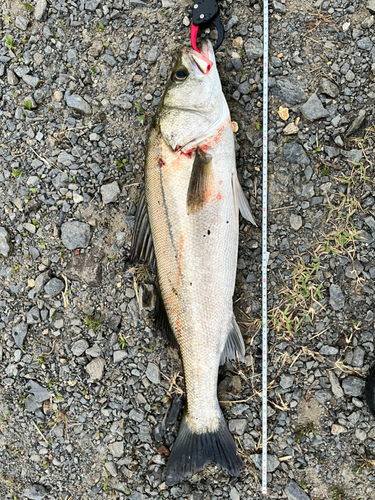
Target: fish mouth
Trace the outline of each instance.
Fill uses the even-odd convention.
[[[189,57],[192,63],[194,71],[197,75],[208,74],[214,65],[214,63],[210,60],[209,55],[209,45],[203,42],[202,44],[202,48],[201,52],[193,51],[189,53]]]

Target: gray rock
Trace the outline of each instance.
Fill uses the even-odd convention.
[[[360,128],[364,121],[366,116],[366,111],[367,110],[364,109],[360,110],[357,116],[353,121],[349,127],[345,134],[345,138],[349,136],[355,132]]]
[[[100,380],[103,376],[105,364],[104,358],[98,357],[94,359],[85,367],[85,368],[89,375],[90,379],[95,380]]]
[[[336,98],[339,94],[340,91],[338,86],[330,80],[326,78],[322,78],[322,79],[319,84],[319,88],[320,92],[329,96],[333,98]]]
[[[85,5],[85,9],[92,12],[96,10],[99,5],[99,0],[88,0],[90,1],[86,1]]]
[[[102,351],[99,345],[97,344],[95,344],[95,345],[85,351],[86,356],[87,355],[95,358],[101,356],[102,352]]]
[[[158,54],[158,46],[156,45],[152,47],[149,52],[146,53],[145,57],[145,61],[152,64],[156,62]]]
[[[338,379],[334,372],[332,370],[328,371],[328,375],[331,385],[331,387],[332,391],[336,398],[341,398],[345,395],[344,394]]]
[[[315,391],[315,397],[318,402],[323,405],[324,405],[332,399],[332,394],[330,390],[322,389]]]
[[[48,493],[44,486],[37,484],[35,484],[25,490],[23,494],[24,497],[30,500],[42,500]]]
[[[40,408],[41,404],[37,402],[35,396],[34,396],[30,394],[24,400],[25,409],[30,412],[33,413],[39,408]]]
[[[271,92],[274,95],[282,99],[282,101],[289,104],[293,106],[302,103],[306,101],[306,95],[303,88],[301,83],[296,81],[292,81],[288,79],[278,79],[275,85],[272,87]]]
[[[225,26],[224,29],[225,31],[229,31],[231,29],[237,24],[238,24],[238,20],[237,16],[232,16],[228,22]]]
[[[65,151],[62,151],[58,156],[57,161],[62,164],[66,166],[70,166],[70,165],[75,163],[75,157]],[[65,182],[66,184],[66,179],[68,179],[68,175],[64,173],[60,174],[59,174],[53,179],[53,183],[57,176],[59,178],[55,181],[57,182],[57,186],[61,186],[60,187],[56,187],[56,189],[61,189],[62,187],[66,187]]]
[[[107,53],[103,56],[103,61],[106,62],[109,66],[113,67],[117,65],[115,58],[111,55]]]
[[[148,443],[152,444],[152,441],[150,433],[150,429],[148,425],[142,424],[144,425],[140,425],[138,435],[141,442]]]
[[[290,222],[292,229],[296,230],[297,232],[302,226],[302,217],[298,215],[294,214],[293,213],[290,217]]]
[[[73,355],[78,357],[82,355],[89,347],[89,345],[87,341],[83,339],[80,339],[73,344],[71,348]]]
[[[102,200],[104,204],[115,202],[119,196],[121,192],[119,187],[117,181],[113,181],[112,183],[104,185],[101,188]]]
[[[32,234],[35,234],[36,230],[36,226],[30,223],[25,223],[24,222],[23,227]]]
[[[34,17],[37,21],[41,21],[44,17],[47,10],[47,1],[45,0],[37,0],[37,1],[34,12]]]
[[[337,284],[332,284],[330,287],[330,300],[329,302],[332,308],[336,311],[343,309],[345,303],[345,299],[341,289]]]
[[[28,19],[21,16],[17,16],[15,22],[15,26],[21,30],[25,32],[28,26]]]
[[[26,386],[28,391],[32,393],[37,403],[41,403],[50,399],[50,393],[43,387],[33,380],[29,380]]]
[[[284,491],[288,499],[289,500],[310,500],[310,497],[308,497],[301,487],[298,486],[294,481],[290,481]]]
[[[89,115],[93,112],[90,106],[82,97],[77,94],[71,94],[73,95],[69,95],[66,99],[66,103],[68,107],[73,109],[76,111],[85,115]]]
[[[122,320],[122,316],[120,315],[112,315],[108,323],[108,328],[109,328],[114,331],[119,331],[121,322]]]
[[[3,255],[4,257],[8,257],[12,248],[12,246],[10,242],[10,237],[7,231],[4,227],[0,227],[0,255]]]
[[[370,216],[371,217],[366,217],[364,220],[367,226],[370,228],[371,232],[375,233],[375,221],[374,217]]]
[[[109,449],[111,454],[116,458],[120,458],[124,453],[124,445],[123,441],[117,441],[109,445]]]
[[[7,80],[8,84],[13,86],[18,84],[19,82],[19,80],[13,71],[9,69],[7,69]]]
[[[363,20],[361,24],[362,28],[367,29],[371,28],[374,24],[375,23],[375,19],[374,15],[370,16],[369,16]]]
[[[362,394],[364,390],[365,384],[365,380],[355,377],[351,376],[346,378],[345,378],[342,383],[342,387],[345,394],[349,396],[356,397],[360,397]]]
[[[273,0],[272,4],[275,11],[280,13],[285,14],[286,13],[286,9],[285,5],[284,5],[276,0]]]
[[[127,358],[127,352],[123,350],[115,350],[113,356],[113,361],[116,365],[116,363],[120,363],[123,359]]]
[[[373,43],[369,37],[364,37],[357,41],[357,45],[359,48],[370,52],[373,46]]]
[[[67,188],[69,183],[69,178],[68,174],[64,173],[59,173],[53,178],[52,183],[56,190],[58,190],[58,191],[63,188]],[[60,153],[59,158],[61,154],[62,153]]]
[[[67,53],[67,58],[68,62],[74,64],[77,60],[77,50],[75,49],[69,49]]]
[[[31,324],[35,324],[39,322],[40,320],[40,314],[38,306],[33,306],[28,312],[26,316],[26,321],[28,325]]]
[[[361,160],[363,156],[363,154],[362,150],[353,150],[355,149],[348,151],[342,151],[342,153],[346,158],[349,162],[359,163]]]
[[[356,260],[354,262],[354,268],[352,263],[347,266],[345,270],[345,276],[349,278],[350,279],[357,279],[358,275],[361,274],[364,268],[360,261]]]
[[[284,144],[283,151],[283,155],[286,160],[293,164],[308,165],[311,163],[303,147],[298,143],[293,141],[289,141]]]
[[[63,281],[57,278],[52,278],[52,279],[48,281],[46,285],[44,286],[44,290],[47,295],[52,298],[60,294],[65,287],[65,285]]]
[[[129,418],[139,423],[143,422],[144,418],[144,413],[140,410],[132,409],[129,413]]]
[[[40,292],[49,279],[49,273],[48,271],[44,273],[42,273],[36,278],[35,283],[35,284],[32,290],[33,296],[32,298]]]
[[[284,389],[288,389],[292,387],[295,379],[295,377],[294,375],[290,375],[282,374],[280,378],[280,386]]]
[[[357,439],[361,441],[365,441],[367,437],[367,435],[365,431],[357,428],[355,432],[355,435]]]
[[[259,39],[255,38],[249,38],[246,42],[244,46],[246,53],[247,57],[251,59],[257,59],[263,56],[263,44]]]
[[[276,456],[268,454],[267,457],[267,471],[271,473],[275,471],[279,465],[280,463]],[[260,454],[254,454],[250,456],[254,464],[258,470],[261,470],[262,466],[262,455]]]
[[[353,356],[351,364],[355,367],[361,367],[363,366],[365,354],[365,350],[361,347],[360,346],[356,346],[353,351]]]
[[[103,50],[103,44],[101,40],[94,40],[88,52],[89,52],[89,55],[95,58],[98,58],[101,54]]]
[[[366,7],[370,12],[371,14],[375,15],[375,0],[368,0],[366,6]]]
[[[64,273],[69,279],[82,282],[90,286],[100,286],[102,279],[102,266],[100,262],[95,262],[94,255],[91,253],[85,253],[77,255],[72,253],[71,259]]]
[[[338,349],[337,347],[329,346],[325,345],[324,347],[323,345],[319,352],[323,355],[326,356],[332,356],[337,354],[338,353]]]
[[[230,420],[229,421],[229,428],[230,432],[239,435],[243,435],[247,427],[248,423],[246,419],[232,419]]]
[[[21,349],[23,348],[23,342],[26,336],[28,327],[26,323],[25,322],[21,322],[16,325],[16,326],[12,328],[12,335],[15,342],[17,346]]]
[[[309,99],[301,108],[302,113],[306,119],[310,121],[314,121],[329,116],[329,112],[323,107],[323,105],[316,94],[314,92]]]
[[[129,100],[127,95],[125,94],[121,94],[113,101],[112,101],[114,105],[116,105],[125,110],[127,109],[131,109],[133,106],[131,102]]]
[[[105,467],[109,473],[112,477],[116,477],[117,475],[117,470],[116,465],[112,462],[106,462],[105,465]]]
[[[40,81],[38,76],[33,76],[28,74],[24,74],[26,75],[23,75],[22,80],[28,85],[34,88],[35,88],[38,86],[39,82]]]
[[[239,493],[235,487],[231,487],[229,496],[230,498],[230,500],[242,500],[240,499],[240,495]]]
[[[137,37],[134,37],[131,42],[129,46],[130,51],[136,53],[139,51],[141,42],[141,38]]]
[[[15,74],[20,78],[22,78],[24,75],[29,73],[30,72],[30,68],[28,66],[24,65],[24,66],[15,67],[14,70]],[[25,101],[29,98],[28,97],[24,99],[26,100]]]
[[[149,380],[153,383],[155,384],[159,384],[160,380],[160,377],[158,367],[153,363],[148,363],[148,365],[146,371],[146,375]]]
[[[91,229],[89,224],[84,223],[76,221],[71,221],[64,223],[61,227],[61,239],[64,246],[69,250],[74,250],[78,248],[86,248],[89,244],[91,237]]]

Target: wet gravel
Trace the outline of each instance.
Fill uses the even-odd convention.
[[[156,304],[153,272],[129,265],[129,252],[136,205],[142,188],[144,154],[148,128],[163,93],[175,48],[188,43],[191,2],[131,0],[38,0],[27,3],[4,0],[1,5],[0,84],[0,498],[5,499],[128,499],[170,498],[194,500],[262,498],[259,483],[261,460],[261,349],[261,270],[262,64],[262,4],[255,1],[221,2],[225,39],[216,57],[233,120],[238,121],[237,160],[239,175],[258,224],[258,229],[241,220],[235,311],[247,345],[245,364],[227,363],[219,373],[219,399],[246,465],[240,478],[231,478],[212,465],[185,483],[170,488],[164,483],[165,463],[176,435],[183,402],[183,383],[179,355],[155,328],[149,314]],[[317,0],[313,3],[274,1],[270,4],[269,254],[269,498],[295,500],[374,499],[375,422],[364,401],[364,382],[374,362],[375,236],[375,2]]]

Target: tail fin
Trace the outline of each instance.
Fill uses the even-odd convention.
[[[223,470],[233,476],[239,476],[242,464],[242,460],[236,453],[236,446],[233,438],[228,429],[223,415],[220,409],[220,416],[218,430],[214,432],[209,432],[198,434],[192,432],[186,419],[186,414],[184,414],[179,431],[166,467],[166,481],[167,485],[171,486],[191,477],[191,475],[203,469],[207,462],[221,466]]]

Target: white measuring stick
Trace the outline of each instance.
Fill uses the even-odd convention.
[[[267,172],[268,136],[268,36],[268,0],[263,0],[264,25],[263,34],[263,42],[264,46],[263,53],[263,171],[262,194],[262,493],[267,495],[267,263],[268,259],[267,244]]]

